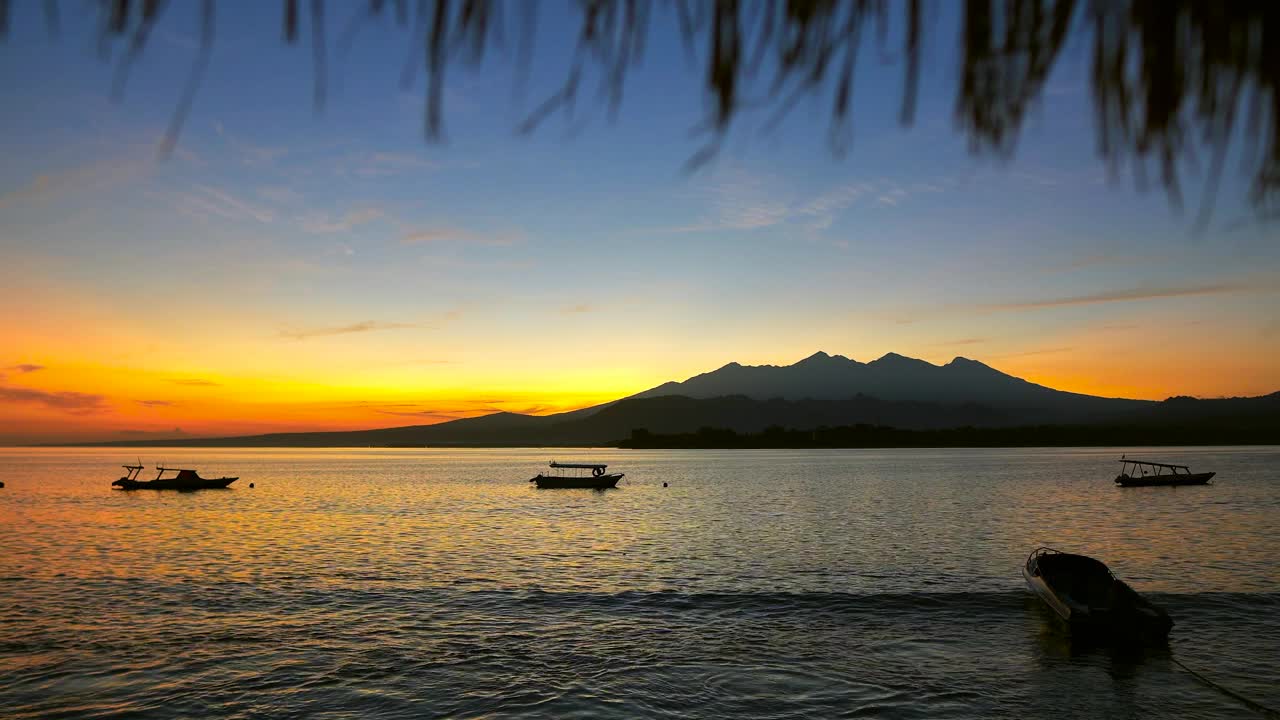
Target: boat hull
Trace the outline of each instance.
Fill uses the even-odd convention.
[[[615,488],[618,482],[624,475],[623,473],[613,473],[596,476],[582,477],[550,476],[538,475],[530,480],[540,489],[594,489],[599,490]]]
[[[1066,625],[1073,635],[1087,636],[1112,642],[1145,643],[1164,643],[1174,623],[1165,611],[1144,598],[1123,581],[1113,576],[1103,563],[1089,557],[1058,552],[1042,553],[1038,550],[1029,557],[1023,568],[1023,575],[1029,589],[1041,599]],[[1051,567],[1041,566],[1042,561]]]
[[[1204,473],[1148,475],[1135,477],[1123,474],[1115,478],[1115,483],[1121,487],[1181,486],[1196,485],[1203,485],[1208,483],[1211,478],[1215,476],[1216,472],[1208,472]]]
[[[222,478],[200,478],[193,480],[172,478],[148,481],[139,481],[122,478],[112,483],[113,486],[126,490],[144,489],[190,491],[206,489],[225,489],[239,477],[224,477]]]

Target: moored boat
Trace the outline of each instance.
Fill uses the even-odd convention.
[[[1029,588],[1069,626],[1073,633],[1091,634],[1098,633],[1110,639],[1164,641],[1174,622],[1163,609],[1150,602],[1113,574],[1105,564],[1089,556],[1067,553],[1047,547],[1039,547],[1029,555],[1023,568],[1023,574]]]
[[[123,465],[129,474],[113,482],[112,486],[127,490],[141,489],[174,490],[187,491],[205,489],[224,489],[239,477],[201,478],[195,470],[157,467],[158,473],[154,480],[141,480],[137,478],[145,466],[139,465]],[[165,477],[166,472],[176,473],[170,477]]]
[[[601,490],[615,487],[624,474],[620,473],[606,473],[607,465],[586,463],[579,464],[571,463],[560,463],[553,461],[549,465],[553,470],[589,471],[589,473],[569,473],[549,475],[539,474],[530,480],[540,489],[596,489]]]
[[[1115,478],[1115,483],[1122,487],[1204,485],[1215,476],[1215,472],[1192,473],[1188,466],[1137,460],[1130,460],[1122,456],[1122,473]]]

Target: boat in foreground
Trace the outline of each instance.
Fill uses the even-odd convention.
[[[1039,547],[1029,555],[1023,569],[1023,574],[1029,588],[1038,596],[1076,633],[1088,634],[1099,633],[1112,640],[1164,641],[1174,623],[1163,609],[1151,603],[1114,575],[1104,563],[1088,556],[1068,553],[1046,547]]]
[[[1206,485],[1210,479],[1215,476],[1216,472],[1192,473],[1188,466],[1127,459],[1122,456],[1122,473],[1115,478],[1115,483],[1122,487]]]
[[[589,471],[589,474],[583,473],[552,474],[548,475],[540,474],[530,479],[540,489],[594,489],[601,490],[615,487],[624,474],[620,473],[606,473],[607,464],[586,464],[558,463],[553,461],[548,466],[556,470]]]
[[[141,480],[137,478],[144,466],[140,465],[123,465],[129,474],[113,482],[112,486],[127,490],[142,489],[171,490],[187,491],[205,489],[224,489],[239,477],[201,478],[195,470],[157,467],[158,473],[154,480]],[[176,474],[170,477],[164,477],[168,471]]]

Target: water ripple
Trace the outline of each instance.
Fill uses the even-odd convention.
[[[1219,485],[1190,492],[1125,492],[1097,481],[1111,454],[1097,451],[871,451],[792,453],[628,453],[602,459],[625,466],[632,483],[612,494],[538,492],[517,481],[544,459],[524,451],[251,451],[164,451],[214,473],[235,471],[259,486],[215,494],[112,493],[100,474],[118,459],[101,451],[3,451],[8,484],[0,498],[0,661],[0,706],[13,718],[616,717],[674,718],[1224,716],[1242,709],[1173,665],[1174,656],[1266,705],[1279,705],[1280,593],[1275,450],[1168,450],[1219,472]],[[1173,614],[1177,622],[1169,647],[1127,652],[1073,641],[1023,588],[1017,571],[1026,552],[1042,543],[1096,554]]]

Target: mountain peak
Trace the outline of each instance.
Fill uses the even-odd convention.
[[[990,369],[990,367],[984,363],[961,356],[956,356],[948,364],[948,366],[965,367],[986,368]]]
[[[930,364],[922,360],[901,355],[894,352],[889,352],[870,363],[885,366],[903,366],[912,365],[917,366]]]
[[[823,351],[819,350],[813,354],[795,363],[795,365],[800,365],[810,363],[820,362],[832,359],[832,356]]]

